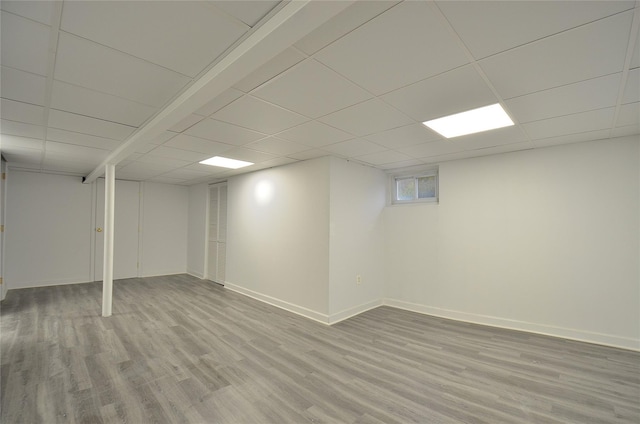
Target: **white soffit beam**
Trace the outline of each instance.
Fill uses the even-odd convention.
[[[288,3],[274,15],[233,49],[190,87],[118,147],[82,181],[89,184],[102,175],[107,164],[117,164],[131,154],[139,147],[170,128],[223,92],[312,31],[351,5],[355,1],[340,1],[330,2],[307,0],[295,0]]]

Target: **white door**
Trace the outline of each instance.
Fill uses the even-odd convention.
[[[113,279],[119,279],[137,277],[138,273],[139,220],[140,186],[139,182],[116,180],[115,185],[115,201],[114,262]],[[96,217],[95,258],[94,281],[102,281],[103,277],[104,241],[104,208],[105,184],[104,179],[97,180]]]
[[[209,225],[208,254],[208,273],[207,278],[220,284],[224,284],[225,280],[226,246],[227,228],[227,187],[226,183],[223,183],[210,186]]]

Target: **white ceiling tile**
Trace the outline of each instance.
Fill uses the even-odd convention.
[[[308,59],[299,64],[265,84],[253,92],[254,96],[310,117],[316,118],[371,98],[370,94],[313,59]]]
[[[8,162],[16,162],[26,164],[40,164],[42,160],[42,149],[34,149],[18,147],[12,147],[7,149],[3,149],[2,154]]]
[[[622,73],[618,73],[546,90],[510,99],[506,103],[510,113],[521,123],[529,122],[564,115],[615,106],[617,99],[621,76]]]
[[[220,174],[225,172],[228,170],[225,168],[217,167],[195,163],[180,169],[191,170],[200,172],[209,176],[214,175]]]
[[[182,2],[170,1],[142,1],[120,2],[103,1],[89,2],[72,1],[64,4],[61,26],[62,30],[143,59],[188,76],[194,77],[226,50],[248,30],[247,26],[231,19],[203,2],[193,1]]]
[[[251,149],[245,148],[240,147],[224,152],[223,156],[228,158],[251,162],[256,163],[274,159],[277,157],[274,155],[256,151]]]
[[[374,134],[368,135],[367,139],[377,144],[393,149],[410,146],[440,139],[441,137],[429,130],[422,124],[414,124],[405,126]]]
[[[45,94],[46,78],[39,75],[22,71],[12,68],[2,66],[0,72],[0,84],[2,97],[7,99],[44,106],[45,100]]]
[[[611,133],[611,137],[621,137],[634,135],[637,136],[640,132],[640,125],[633,125],[631,126],[617,127],[612,130]]]
[[[209,157],[207,153],[197,152],[192,151],[188,150],[183,150],[165,146],[158,146],[149,152],[152,156],[157,156],[182,160],[190,162],[198,162],[205,159]]]
[[[382,99],[416,120],[420,122],[492,104],[498,101],[491,90],[472,65],[458,68],[394,91],[383,96]]]
[[[526,123],[522,125],[533,140],[577,133],[587,132],[609,128],[612,126],[615,107],[591,111],[585,112]]]
[[[591,1],[587,3],[579,1],[439,1],[437,4],[476,59],[478,59],[558,33],[635,7],[633,1]]]
[[[212,156],[225,152],[234,148],[234,146],[226,144],[203,139],[183,134],[180,134],[164,144],[164,146],[206,154]]]
[[[87,162],[79,162],[68,160],[61,156],[55,155],[56,156],[46,157],[43,162],[42,167],[43,171],[67,174],[72,175],[83,176],[91,172],[94,168],[94,164]]]
[[[358,160],[366,162],[373,165],[379,165],[411,160],[410,156],[391,150],[360,156],[357,157]]]
[[[229,88],[193,113],[204,116],[208,116],[216,112],[242,96],[243,96],[243,92],[240,91],[233,88]]]
[[[628,72],[628,75],[623,96],[622,102],[623,104],[636,102],[640,101],[640,68],[636,68]],[[640,49],[640,46],[637,47]]]
[[[212,115],[212,118],[230,123],[270,135],[280,132],[309,120],[309,119],[303,116],[258,99],[249,95],[245,95]]]
[[[640,124],[640,102],[624,104],[620,108],[618,118],[617,116],[616,126],[620,127],[625,126],[636,125]]]
[[[41,169],[41,160],[34,161],[30,163],[24,162],[20,162],[20,155],[5,155],[5,159],[7,159],[9,169],[16,170],[37,170]]]
[[[275,137],[269,137],[244,146],[246,147],[255,150],[276,155],[288,155],[306,150],[308,150],[308,147],[294,142],[288,141]]]
[[[2,119],[37,125],[43,125],[44,115],[44,109],[43,107],[21,102],[4,99],[0,99],[0,112]]]
[[[307,57],[294,48],[288,48],[252,73],[234,85],[237,89],[248,93],[255,88],[270,80],[298,63]]]
[[[310,121],[280,133],[277,136],[284,139],[300,143],[312,147],[320,147],[353,138],[353,135],[327,125],[317,121]]]
[[[368,141],[364,139],[353,139],[323,147],[323,150],[342,156],[349,157],[355,157],[387,150],[387,149],[374,143]]]
[[[203,116],[195,114],[190,114],[182,120],[170,128],[169,131],[180,133],[191,127],[199,122],[203,119]]]
[[[51,141],[55,141],[63,143],[79,145],[94,148],[106,150],[113,150],[119,146],[122,142],[121,141],[85,134],[52,128],[47,129],[47,140]]]
[[[317,149],[310,149],[312,150],[308,150],[288,155],[288,157],[289,157],[300,160],[306,160],[321,157],[328,156],[330,153],[326,151]]]
[[[522,143],[517,143],[469,151],[464,151],[423,158],[422,161],[427,164],[431,164],[440,163],[448,161],[459,160],[470,158],[486,156],[503,153],[513,152],[523,150],[529,150],[535,147],[531,142],[520,142]]]
[[[285,157],[280,157],[273,159],[257,163],[246,168],[248,169],[246,170],[253,171],[281,166],[293,163],[299,161],[293,158]]]
[[[135,127],[139,126],[157,111],[157,109],[149,106],[138,103],[122,98],[54,80],[53,84],[50,107],[55,109],[122,124]]]
[[[220,0],[216,1],[210,1],[210,3],[236,18],[252,28],[255,25],[273,9],[280,3],[280,0],[246,0],[242,1],[232,0]]]
[[[527,140],[527,136],[519,126],[511,126],[488,131],[454,138],[447,140],[460,150],[471,150],[488,148],[507,144],[520,143]]]
[[[414,1],[406,1],[394,7],[317,53],[316,58],[357,84],[378,95],[435,75],[468,63],[467,57],[452,35],[427,3]],[[433,43],[428,40],[438,40]]]
[[[2,65],[45,76],[47,75],[49,37],[50,29],[48,26],[5,12],[0,12],[0,44],[1,42],[0,62]]]
[[[566,135],[557,137],[553,137],[536,140],[533,141],[533,144],[537,147],[547,147],[557,145],[588,141],[605,139],[609,138],[609,128],[604,130],[600,130],[575,134]]]
[[[0,139],[0,146],[2,152],[11,152],[16,150],[31,149],[41,151],[44,147],[44,143],[42,139],[37,139],[26,137],[7,135],[3,134]]]
[[[178,133],[173,132],[169,131],[165,131],[157,135],[149,138],[148,136],[144,136],[141,138],[144,142],[159,145],[164,143],[168,141],[177,135]]]
[[[223,143],[235,145],[243,145],[260,139],[267,136],[261,133],[244,128],[239,126],[213,119],[205,119],[185,132],[185,134]]]
[[[44,127],[42,126],[1,119],[0,124],[0,133],[2,134],[20,136],[24,137],[40,139],[44,139]]]
[[[47,25],[51,25],[52,15],[55,3],[49,0],[40,1],[8,0],[4,0],[0,3],[0,7],[3,11],[7,11]]]
[[[377,166],[378,168],[388,170],[397,169],[415,166],[424,164],[423,163],[423,162],[417,159],[411,159],[403,161],[389,163],[385,164],[382,164]]]
[[[203,177],[208,175],[207,172],[184,168],[182,168],[163,174],[164,177],[180,179],[184,179],[186,180],[190,179]]]
[[[96,165],[106,158],[109,153],[108,151],[79,145],[69,144],[51,141],[46,141],[45,146],[46,154],[45,161],[48,155],[55,156],[59,156],[65,158],[70,161],[75,160],[84,161],[88,161]]]
[[[116,178],[119,179],[145,180],[176,169],[176,167],[165,165],[161,165],[150,163],[145,163],[134,161],[116,171]]]
[[[165,176],[168,174],[161,174],[160,176],[154,177],[146,181],[162,184],[173,184],[175,185],[183,183],[187,181],[187,179],[173,178]]]
[[[367,0],[358,0],[346,9],[330,20],[325,23],[297,42],[294,46],[309,55],[313,54],[348,33],[387,10],[400,1],[375,0],[371,1]]]
[[[635,46],[632,57],[629,69],[634,69],[640,67],[640,31],[639,31],[636,38],[634,46]]]
[[[100,137],[109,138],[116,140],[124,140],[136,129],[133,127],[76,114],[51,109],[49,112],[49,127],[98,136]]]
[[[627,43],[633,14],[629,12],[624,13],[573,29],[482,60],[480,65],[500,95],[506,99],[546,89],[622,71],[626,54]]]
[[[135,153],[144,154],[148,153],[154,149],[159,146],[156,144],[147,143],[145,144],[137,145],[135,149]]]
[[[158,156],[150,153],[145,154],[135,162],[140,163],[155,165],[159,167],[178,168],[191,164],[193,161],[182,160],[169,157]]]
[[[425,143],[417,145],[397,149],[401,152],[409,156],[417,159],[459,152],[462,149],[449,140],[439,140]]]
[[[320,120],[325,123],[345,131],[359,136],[363,136],[414,123],[407,116],[380,100],[376,98],[355,105],[323,117]]]
[[[63,32],[60,33],[56,63],[55,78],[61,81],[121,97],[140,103],[156,107],[161,107],[191,81],[187,78],[169,70],[126,54]]]

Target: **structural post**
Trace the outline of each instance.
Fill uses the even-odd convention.
[[[114,243],[115,180],[115,164],[107,164],[105,167],[105,202],[104,225],[104,250],[103,273],[103,286],[102,317],[108,317],[112,315],[113,268]]]

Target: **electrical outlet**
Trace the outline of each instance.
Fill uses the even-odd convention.
[[[362,283],[362,279],[361,275],[357,275],[356,278],[356,283],[357,285],[361,285]]]

